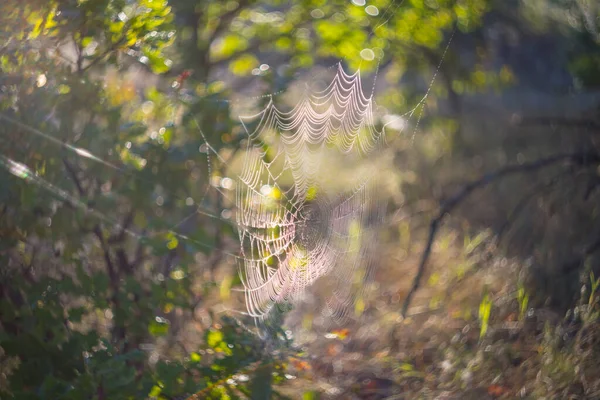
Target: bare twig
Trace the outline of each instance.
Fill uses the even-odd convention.
[[[581,166],[586,166],[600,163],[600,154],[593,152],[579,152],[575,153],[560,154],[545,158],[532,162],[519,165],[511,165],[485,175],[479,179],[464,186],[461,190],[441,204],[439,211],[434,219],[430,222],[429,235],[418,268],[417,273],[413,280],[411,287],[404,301],[402,308],[402,314],[405,318],[409,306],[415,293],[419,287],[439,228],[445,217],[461,203],[471,194],[475,191],[505,177],[518,174],[534,172],[539,170],[562,162],[566,162]]]

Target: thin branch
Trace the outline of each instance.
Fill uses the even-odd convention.
[[[579,152],[577,153],[560,154],[545,158],[529,163],[508,166],[491,173],[485,175],[479,179],[466,185],[457,193],[442,203],[437,216],[431,221],[430,225],[428,238],[418,268],[417,273],[402,306],[402,314],[405,318],[409,306],[414,295],[420,286],[431,251],[439,228],[445,217],[476,190],[483,188],[492,183],[505,177],[518,174],[534,172],[547,167],[563,162],[569,162],[576,165],[583,166],[587,166],[600,163],[600,154],[592,152]]]
[[[79,178],[78,177],[74,167],[65,159],[63,159],[63,163],[69,175],[75,184],[75,185],[80,196],[81,197],[85,196],[85,191],[83,187]]]
[[[113,43],[106,49],[89,62],[86,66],[81,69],[81,73],[84,73],[103,60],[112,53],[119,50],[119,48],[125,41],[123,36],[118,41]]]
[[[118,290],[118,278],[117,271],[115,267],[110,254],[110,250],[104,238],[103,234],[99,225],[96,225],[93,230],[94,235],[96,236],[100,243],[100,247],[103,253],[103,256],[106,264],[109,277],[114,290]]]

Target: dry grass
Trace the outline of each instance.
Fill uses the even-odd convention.
[[[519,263],[489,257],[491,243],[483,243],[478,250],[467,254],[453,246],[443,249],[438,247],[433,259],[434,267],[428,278],[428,283],[419,294],[406,320],[399,315],[400,301],[410,282],[407,278],[414,271],[415,259],[409,256],[385,266],[387,274],[381,274],[377,298],[360,317],[328,335],[303,332],[296,339],[313,358],[302,370],[290,368],[299,378],[290,383],[289,391],[295,399],[300,391],[310,387],[321,393],[321,398],[352,399],[503,399],[521,398],[542,399],[591,399],[600,397],[600,339],[598,293],[589,294],[585,305],[570,311],[565,318],[548,308],[529,309],[521,318],[517,293],[519,272],[522,267]],[[482,322],[478,312],[484,293],[488,293],[491,304],[489,327],[485,335],[481,335]],[[464,274],[464,263],[471,264],[471,271]]]

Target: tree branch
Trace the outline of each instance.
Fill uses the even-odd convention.
[[[508,166],[491,173],[485,175],[479,179],[466,185],[457,193],[442,203],[438,213],[435,218],[431,221],[429,231],[427,242],[420,261],[416,275],[413,280],[411,287],[404,301],[402,308],[402,315],[406,318],[406,313],[414,295],[420,286],[433,245],[435,241],[438,230],[445,217],[452,211],[471,194],[475,191],[505,177],[523,173],[530,173],[563,162],[568,162],[580,166],[588,166],[594,164],[600,164],[600,154],[593,152],[578,152],[574,153],[560,154],[545,158],[529,163]]]
[[[63,159],[63,163],[69,175],[75,184],[75,185],[80,196],[81,197],[85,196],[85,191],[78,177],[74,167],[65,159]]]

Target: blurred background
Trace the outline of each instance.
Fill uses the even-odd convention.
[[[600,5],[592,0],[396,0],[311,1],[248,0],[3,0],[0,5],[0,374],[0,399],[389,399],[600,398],[600,292]],[[343,325],[320,329],[314,300],[270,321],[268,338],[238,311],[244,308],[234,256],[239,250],[231,181],[239,171],[239,156],[248,136],[238,117],[258,113],[273,95],[284,104],[295,104],[295,86],[323,87],[339,61],[348,74],[360,69],[367,95],[374,84],[378,114],[390,135],[388,146],[374,157],[380,165],[385,217],[378,233],[377,267]]]

